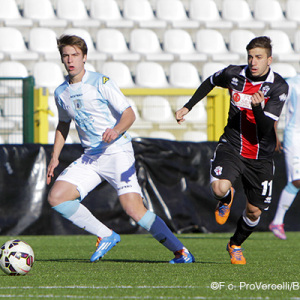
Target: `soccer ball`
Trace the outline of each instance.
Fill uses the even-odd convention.
[[[34,253],[31,247],[25,242],[20,240],[14,239],[16,240],[10,240],[3,244],[1,248],[0,257],[0,268],[8,275],[26,275],[31,269],[33,265],[34,261]]]

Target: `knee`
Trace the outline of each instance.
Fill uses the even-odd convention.
[[[252,221],[254,222],[258,220],[260,217],[262,212],[261,211],[259,208],[254,209],[254,208],[250,209],[246,209],[246,217]]]
[[[48,202],[52,208],[53,207],[59,205],[62,201],[63,203],[60,191],[58,189],[52,188],[49,193],[48,196]]]
[[[227,180],[218,180],[213,182],[212,183],[212,190],[215,196],[219,198],[223,198],[226,194],[230,188],[231,186],[231,182]]]
[[[147,211],[143,203],[142,197],[138,194],[132,193],[131,193],[120,196],[121,203],[124,210],[127,215],[137,222],[142,218]]]

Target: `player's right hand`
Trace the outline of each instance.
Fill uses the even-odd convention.
[[[51,182],[51,180],[54,175],[54,169],[58,166],[59,162],[57,159],[52,158],[48,166],[47,173],[47,184],[48,186]]]
[[[180,124],[184,122],[185,121],[184,116],[189,112],[188,108],[184,107],[182,107],[182,108],[176,111],[175,113],[175,117],[178,124]]]

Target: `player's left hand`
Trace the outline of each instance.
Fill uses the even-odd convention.
[[[252,95],[252,102],[251,102],[253,106],[256,106],[263,102],[265,100],[263,92],[260,89],[258,92]]]
[[[102,136],[102,140],[107,143],[109,143],[116,139],[118,136],[119,138],[120,133],[116,130],[115,129],[107,128],[103,134]]]

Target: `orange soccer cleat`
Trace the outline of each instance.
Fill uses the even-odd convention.
[[[227,250],[229,253],[231,260],[231,264],[246,264],[246,260],[243,254],[241,246],[238,246],[234,245],[230,246],[230,241],[227,245]]]
[[[215,210],[215,218],[217,223],[221,225],[225,224],[229,216],[231,207],[233,202],[234,192],[234,190],[232,186],[231,189],[231,200],[229,204],[222,203],[220,200]]]

